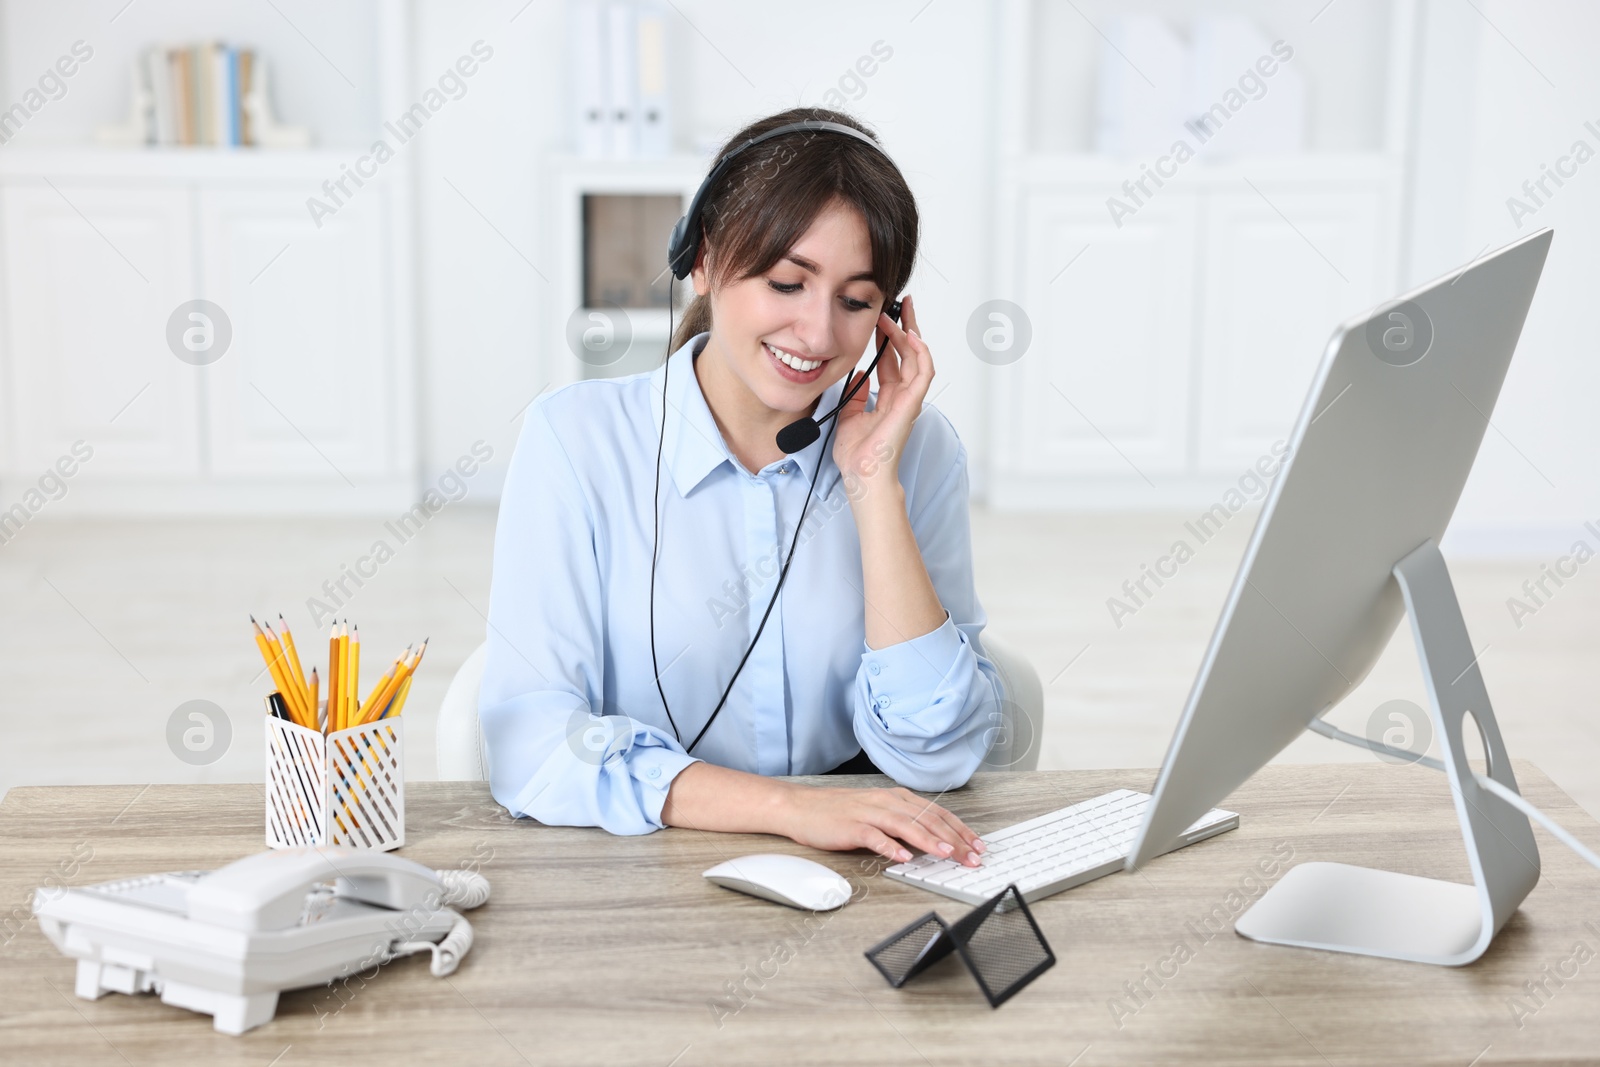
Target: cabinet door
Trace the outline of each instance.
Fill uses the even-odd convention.
[[[317,190],[288,186],[242,189],[207,189],[199,192],[202,259],[207,298],[219,304],[232,321],[232,350],[207,369],[207,424],[212,472],[218,476],[283,476],[314,483],[352,484],[404,470],[393,442],[398,396],[392,324],[385,310],[386,252],[382,225],[387,188],[372,181],[318,226],[307,211],[306,198]]]
[[[1141,484],[1146,476],[1184,471],[1187,462],[1188,400],[1196,206],[1192,194],[1168,188],[1117,226],[1109,216],[1103,190],[1028,194],[1019,207],[1018,301],[1029,316],[1033,335],[1030,349],[1009,369],[1008,402],[999,435],[1002,467],[1008,474],[1024,476],[1109,476]]]
[[[1327,190],[1257,181],[1260,191],[1212,192],[1205,201],[1203,303],[1199,373],[1198,461],[1204,473],[1236,474],[1270,451],[1274,442],[1288,438],[1335,325],[1381,300],[1380,192],[1376,189]]]
[[[180,304],[195,298],[189,195],[184,189],[97,188],[56,179],[55,184],[10,184],[3,189],[6,331],[11,388],[6,409],[15,448],[6,465],[17,478],[34,479],[81,439],[94,451],[76,478],[94,480],[127,475],[193,475],[199,472],[196,367],[177,359],[167,342],[167,321]]]

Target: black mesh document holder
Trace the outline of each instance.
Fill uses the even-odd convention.
[[[994,1009],[1054,964],[1055,957],[1015,884],[1011,885],[952,924],[931,911],[864,952],[868,959],[895,989],[953,952],[957,952]]]

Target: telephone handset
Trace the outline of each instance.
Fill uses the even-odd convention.
[[[243,859],[201,878],[188,892],[188,917],[193,920],[241,931],[283,930],[299,922],[309,888],[318,883],[333,882],[332,894],[399,911],[423,905],[431,898],[435,909],[445,890],[436,872],[413,861],[383,852],[349,850],[346,856],[329,849],[299,848],[268,851]]]
[[[65,890],[40,888],[33,904],[44,934],[65,954],[78,960],[76,994],[91,1001],[110,991],[131,994],[156,991],[164,1002],[213,1016],[216,1030],[236,1035],[272,1019],[280,991],[327,983],[413,952],[432,952],[431,972],[440,978],[453,972],[472,945],[472,927],[451,905],[472,909],[488,900],[490,886],[480,874],[466,869],[436,871],[392,854],[332,846],[275,850],[247,857],[214,872],[192,871],[149,875]]]

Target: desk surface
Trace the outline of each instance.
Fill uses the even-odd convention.
[[[881,877],[882,860],[868,853],[817,853],[782,839],[671,829],[635,838],[509,819],[478,782],[409,784],[406,856],[437,868],[477,864],[493,885],[492,902],[471,914],[477,943],[454,977],[433,979],[422,955],[387,964],[375,978],[284,994],[274,1021],[237,1039],[214,1033],[210,1019],[161,1004],[154,996],[76,999],[73,964],[48,943],[29,914],[32,889],[43,884],[85,884],[162,870],[213,868],[263,848],[262,795],[258,785],[13,788],[0,806],[0,886],[7,911],[0,957],[0,1046],[14,1063],[356,1063],[652,1065],[804,1063],[870,1064],[1427,1063],[1600,1062],[1600,875],[1539,830],[1544,878],[1476,965],[1444,968],[1256,944],[1232,933],[1232,920],[1293,862],[1332,859],[1466,882],[1466,859],[1442,775],[1376,763],[1269,767],[1226,802],[1241,814],[1240,829],[1032,905],[1059,962],[996,1011],[955,959],[947,959],[900,991],[889,988],[862,951],[929,909],[954,919],[967,906]],[[1118,787],[1150,788],[1151,771],[1069,771],[984,775],[942,801],[981,833]],[[859,887],[855,904],[814,916],[727,891],[698,876],[719,860],[761,850],[805,854],[829,864]],[[1522,792],[1587,841],[1600,843],[1600,827],[1531,763],[1516,763]],[[826,779],[828,784],[884,784],[866,776]]]

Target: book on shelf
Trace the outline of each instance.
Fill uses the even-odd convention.
[[[146,50],[139,67],[147,84],[153,112],[153,140],[158,145],[246,146],[257,144],[245,103],[252,89],[257,64],[254,50],[237,48],[221,42],[202,42],[186,46],[154,46]]]

